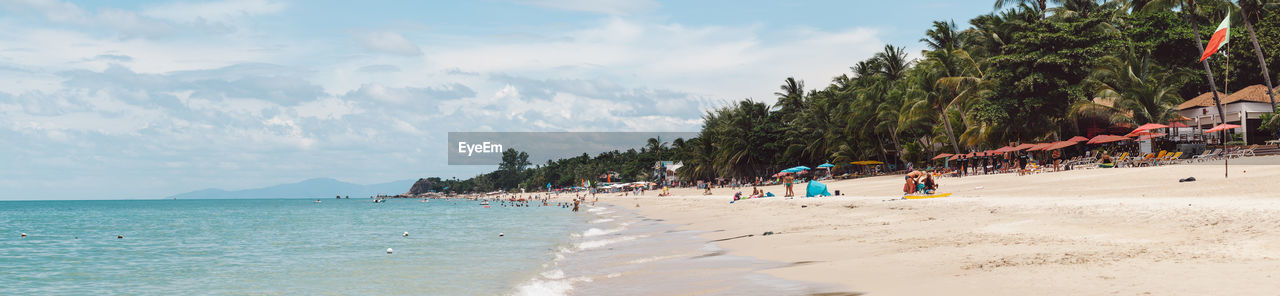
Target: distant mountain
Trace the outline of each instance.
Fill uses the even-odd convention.
[[[296,183],[284,184],[261,188],[231,191],[219,189],[204,189],[170,196],[165,199],[230,199],[247,198],[332,198],[337,195],[348,196],[355,198],[365,198],[380,194],[393,195],[407,192],[416,180],[404,180],[378,184],[364,185],[343,182],[332,178],[315,178]]]

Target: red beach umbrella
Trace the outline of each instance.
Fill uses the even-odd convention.
[[[1148,123],[1141,126],[1135,129],[1133,132],[1137,132],[1149,130],[1169,127],[1169,126],[1161,124],[1152,123]]]
[[[1147,140],[1158,137],[1163,136],[1168,134],[1164,133],[1153,133],[1155,134],[1144,135],[1139,138],[1139,140]]]
[[[1053,145],[1046,149],[1044,150],[1054,150],[1072,146],[1078,144],[1078,142],[1077,141],[1073,141],[1067,140],[1069,141],[1062,141],[1054,143]]]
[[[1098,144],[1107,143],[1125,140],[1130,139],[1127,137],[1111,135],[1100,135],[1096,136],[1087,143],[1090,144]]]
[[[953,156],[953,154],[946,153],[943,153],[939,154],[933,158],[932,159],[932,160],[936,160],[941,158]]]
[[[1082,136],[1076,136],[1067,140],[1067,141],[1076,142],[1080,142],[1087,141],[1090,139]]]
[[[1179,128],[1185,128],[1190,127],[1180,122],[1174,122],[1169,125],[1170,127]]]
[[[1031,148],[1035,146],[1037,144],[1029,143],[1026,143],[1013,147],[1011,151],[1019,151]]]
[[[1228,124],[1222,124],[1205,131],[1205,133],[1211,133],[1220,131],[1228,129],[1232,129],[1241,127],[1240,125]]]
[[[1043,144],[1038,144],[1035,146],[1026,150],[1027,151],[1040,151],[1044,150],[1053,144],[1054,143],[1041,143]]]

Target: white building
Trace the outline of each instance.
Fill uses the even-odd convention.
[[[1243,127],[1234,129],[1232,133],[1243,133],[1243,140],[1248,144],[1262,144],[1264,141],[1277,138],[1274,132],[1259,131],[1257,127],[1261,124],[1260,118],[1262,114],[1270,113],[1274,111],[1271,107],[1270,99],[1267,95],[1267,88],[1263,85],[1254,85],[1243,88],[1229,95],[1223,93],[1219,93],[1226,123],[1241,125]],[[1177,106],[1179,114],[1190,119],[1186,124],[1200,131],[1211,128],[1221,122],[1211,93],[1204,93]],[[1208,137],[1209,142],[1216,142],[1215,137]]]

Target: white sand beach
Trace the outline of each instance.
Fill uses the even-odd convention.
[[[600,200],[636,210],[643,215],[701,231],[707,240],[755,235],[716,243],[733,254],[793,264],[762,271],[780,278],[840,285],[853,292],[882,295],[1273,295],[1280,290],[1280,164],[1280,156],[1232,160],[1231,178],[1224,178],[1221,162],[1138,168],[1076,170],[1023,176],[1009,174],[940,179],[940,191],[954,193],[951,197],[917,200],[901,200],[902,176],[888,176],[828,182],[832,191],[840,190],[845,196],[789,199],[778,197],[744,200],[729,204],[734,190],[717,188],[710,197],[695,189],[675,189],[673,197],[605,197]],[[780,195],[781,185],[762,188]],[[1196,182],[1178,183],[1184,177],[1196,177]],[[797,186],[796,193],[803,196],[804,186]]]

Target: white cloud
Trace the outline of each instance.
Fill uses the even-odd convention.
[[[650,1],[531,1],[526,3],[554,8],[608,14],[591,24],[570,29],[540,29],[538,39],[436,31],[410,39],[398,33],[414,31],[392,26],[374,31],[347,31],[360,46],[337,40],[263,31],[254,17],[282,12],[286,5],[272,1],[181,2],[150,7],[139,13],[111,8],[88,10],[67,2],[40,0],[0,0],[6,10],[17,6],[24,15],[0,14],[0,85],[0,140],[24,144],[0,146],[0,154],[30,156],[7,164],[19,171],[50,170],[17,176],[0,172],[0,180],[21,180],[23,184],[43,184],[37,176],[56,176],[65,170],[100,176],[123,170],[161,173],[113,179],[120,184],[140,185],[139,193],[173,192],[216,184],[272,183],[281,178],[355,175],[384,180],[438,173],[443,158],[431,153],[448,131],[675,131],[698,129],[702,111],[728,100],[752,97],[769,102],[780,81],[791,74],[817,87],[882,47],[875,30],[854,28],[837,30],[778,29],[774,26],[694,26],[626,16],[653,10],[658,5]],[[132,38],[126,34],[144,34],[150,23],[182,32],[159,38]],[[220,26],[242,34],[187,33],[191,28],[220,30]],[[59,190],[56,181],[31,187],[26,192]],[[63,162],[45,161],[66,156],[78,158]],[[101,34],[103,30],[135,33]]]
[[[286,8],[286,4],[278,1],[262,0],[226,0],[224,1],[190,2],[176,2],[159,5],[144,10],[142,14],[151,17],[180,23],[197,24],[216,24],[231,25],[243,18],[280,12]]]
[[[613,15],[626,15],[646,13],[655,10],[661,5],[654,0],[517,0],[517,2],[544,7],[563,10],[588,12],[595,13]]]
[[[368,49],[380,52],[406,56],[416,56],[422,54],[422,50],[415,44],[398,33],[382,31],[369,31],[365,32],[359,32],[352,34],[357,38],[361,45]]]
[[[91,12],[75,4],[54,0],[2,0],[0,4],[11,11],[31,11],[39,14],[52,23],[75,25],[91,30],[108,28],[127,36],[143,35],[150,36],[167,34],[172,32],[173,28],[167,24],[153,19],[142,17],[131,11],[109,8],[102,9],[97,12]]]
[[[757,26],[729,27],[710,26],[690,27],[678,24],[654,23],[612,17],[591,28],[563,32],[564,39],[518,42],[494,42],[488,39],[473,39],[447,44],[434,44],[426,48],[429,67],[446,69],[455,68],[484,73],[502,73],[538,77],[592,77],[679,90],[724,99],[737,99],[750,97],[769,98],[784,78],[794,76],[816,85],[828,82],[834,76],[848,72],[848,66],[877,52],[885,44],[878,39],[878,31],[865,28],[854,28],[837,31],[824,31],[800,28],[772,34],[769,42],[762,41],[765,28]]]
[[[294,109],[299,117],[308,118],[326,119],[331,120],[336,119],[340,119],[345,116],[364,112],[354,102],[344,101],[337,98],[328,98],[314,101],[308,101],[300,104]]]

